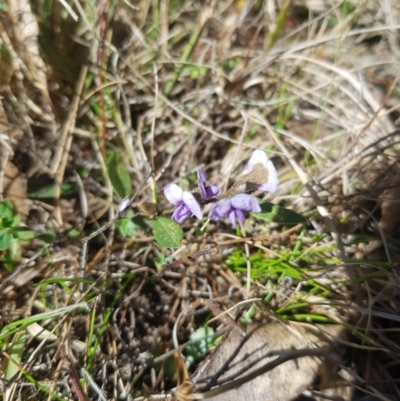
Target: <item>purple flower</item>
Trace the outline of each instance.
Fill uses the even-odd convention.
[[[216,196],[220,194],[220,189],[216,186],[214,185],[206,186],[206,175],[203,169],[199,168],[197,170],[197,182],[202,198],[204,201],[208,200],[208,199]]]
[[[260,149],[255,149],[247,165],[247,168],[249,175],[252,171],[255,176],[256,181],[256,188],[263,191],[270,192],[275,191],[279,183],[277,172],[271,160],[269,160],[265,152]]]
[[[183,191],[178,185],[174,184],[168,184],[164,189],[164,193],[169,202],[177,207],[170,219],[182,224],[192,213],[199,219],[203,218],[201,208],[198,202],[195,198],[191,193],[187,191]]]
[[[238,219],[241,226],[244,226],[245,217],[244,214],[246,212],[261,212],[261,208],[256,198],[250,195],[246,194],[238,194],[231,198],[219,200],[211,208],[209,216],[210,220],[217,220],[221,218],[229,216],[233,227],[236,227],[236,218]]]

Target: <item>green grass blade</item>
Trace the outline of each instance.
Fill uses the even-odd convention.
[[[24,329],[33,323],[36,322],[47,319],[49,319],[63,315],[77,309],[83,309],[88,312],[90,310],[87,303],[79,303],[69,306],[60,308],[55,310],[42,313],[12,322],[3,328],[0,333],[0,341],[4,340],[10,336]]]
[[[11,360],[8,361],[6,371],[5,379],[10,380],[20,371],[19,366],[21,362],[22,356],[26,341],[26,336],[25,332],[21,332],[16,334],[10,351]]]

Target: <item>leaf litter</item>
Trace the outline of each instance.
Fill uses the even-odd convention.
[[[400,21],[394,1],[286,2],[221,2],[211,4],[143,1],[92,6],[89,2],[75,1],[70,14],[63,2],[35,3],[9,1],[1,15],[1,99],[7,123],[0,131],[2,199],[11,198],[26,227],[38,234],[33,240],[21,243],[22,256],[12,272],[1,261],[0,328],[25,318],[28,325],[2,343],[2,392],[5,399],[194,399],[208,392],[215,400],[232,399],[229,392],[215,394],[230,385],[237,399],[282,399],[337,397],[359,400],[366,393],[381,399],[398,399],[396,370],[399,366],[397,340],[399,303],[397,266],[399,253],[397,200],[398,186],[398,46],[395,33]],[[206,170],[209,181],[225,188],[245,170],[245,164],[254,148],[265,148],[278,170],[280,184],[272,199],[265,199],[267,221],[252,219],[241,237],[225,222],[210,223],[205,237],[198,223],[184,223],[184,242],[177,250],[163,249],[154,242],[150,222],[139,211],[140,204],[156,205],[148,216],[166,218],[172,213],[161,192],[168,183],[194,183],[196,165]],[[253,322],[248,327],[233,323],[229,315],[208,323],[220,335],[229,330],[201,364],[187,370],[183,352],[193,333],[223,309],[236,319]],[[136,236],[124,239],[110,224],[132,207]],[[305,223],[292,226],[272,215],[279,205],[307,218]],[[55,187],[55,195],[46,199],[28,199],[29,188],[44,189],[49,183]],[[107,155],[118,154],[117,177],[110,177]],[[23,350],[14,361],[6,357],[17,354],[14,346],[25,332],[27,337]],[[121,212],[117,209],[131,185],[135,194]],[[60,185],[81,185],[80,191],[66,196]],[[267,371],[256,370],[276,359],[288,359]],[[192,307],[200,299],[213,299],[199,310]],[[52,316],[51,311],[72,307],[70,313]],[[34,316],[49,312],[48,319],[35,323]],[[164,260],[167,267],[159,274],[156,260]],[[256,371],[250,381],[234,382]],[[252,268],[250,280],[244,272],[249,264]],[[82,302],[89,310],[73,309]],[[118,192],[112,185],[121,180]],[[154,170],[148,180],[149,164]],[[280,349],[276,357],[267,354]],[[6,372],[17,372],[10,379]]]

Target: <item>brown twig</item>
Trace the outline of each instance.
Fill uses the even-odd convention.
[[[90,401],[88,396],[85,392],[80,382],[78,374],[73,364],[70,360],[69,356],[68,356],[64,345],[60,348],[60,353],[62,358],[66,363],[67,370],[69,374],[72,386],[79,400],[80,401]]]
[[[216,252],[216,248],[207,248],[194,253],[187,256],[188,257],[183,257],[163,266],[162,270],[160,271],[159,275],[162,275],[165,271],[173,268],[177,266],[186,261],[193,261],[202,256]]]

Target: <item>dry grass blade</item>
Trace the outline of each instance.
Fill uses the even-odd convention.
[[[19,371],[3,394],[10,400],[175,399],[182,401],[195,398],[291,400],[308,390],[315,399],[360,399],[364,392],[398,397],[400,304],[398,263],[400,259],[399,196],[400,81],[398,47],[399,14],[395,0],[365,1],[250,1],[126,0],[122,1],[56,0],[51,1],[11,0],[0,2],[0,167],[0,282],[0,363]],[[161,246],[153,232],[161,221],[168,222],[174,210],[163,191],[171,182],[179,186],[185,199],[201,204],[202,220],[187,216],[171,249]],[[210,207],[232,204],[236,191],[242,191],[257,210],[256,197],[262,211],[235,215],[246,219],[243,228],[234,230],[227,216],[211,221]],[[258,182],[269,178],[265,167],[246,167],[253,149],[263,150],[277,171],[280,183],[272,195],[259,189]],[[21,353],[12,357],[9,342],[23,331],[28,336]],[[216,186],[223,192],[205,200],[206,187],[214,192]],[[198,166],[206,173],[205,183],[196,179]]]

